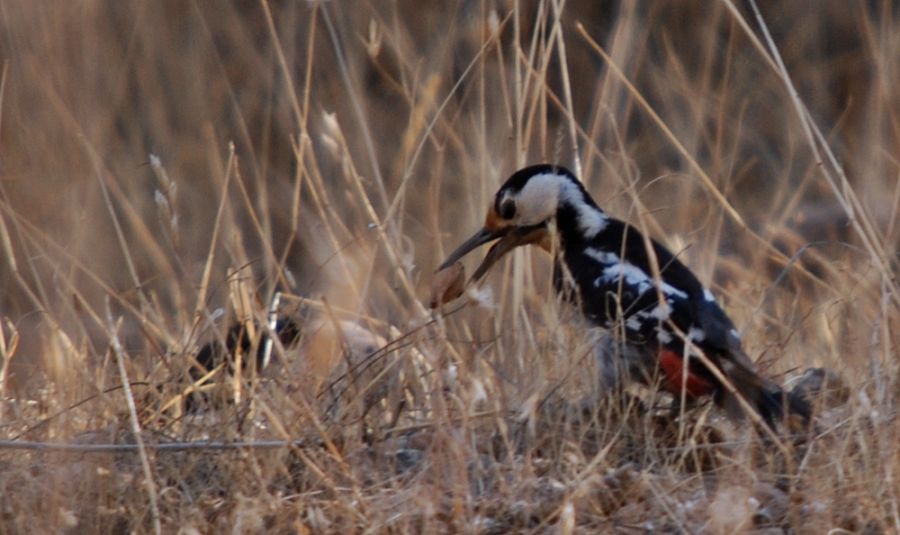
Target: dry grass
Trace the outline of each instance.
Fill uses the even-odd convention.
[[[58,444],[128,444],[127,450],[0,449],[0,532],[389,532],[393,533],[618,532],[900,532],[898,425],[898,212],[900,197],[900,14],[893,2],[760,2],[765,31],[749,5],[720,2],[396,2],[30,1],[0,1],[3,66],[0,126],[0,282],[0,439]],[[480,290],[434,316],[425,309],[433,270],[448,249],[477,227],[493,191],[515,168],[543,160],[579,168],[589,190],[614,215],[636,221],[675,249],[720,296],[745,337],[747,349],[775,377],[796,378],[807,367],[824,367],[844,377],[851,397],[823,398],[815,434],[785,441],[787,456],[706,406],[673,423],[653,393],[635,389],[622,405],[602,400],[593,382],[592,339],[551,296],[547,258],[523,250],[501,265]],[[189,372],[198,348],[241,320],[259,335],[274,296],[303,328],[298,347],[275,347],[267,370],[212,374],[213,387]],[[292,447],[156,449],[159,444],[203,442],[298,441]],[[195,387],[209,390],[203,399],[182,396]]]

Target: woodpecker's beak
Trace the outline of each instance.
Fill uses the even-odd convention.
[[[495,229],[484,227],[478,231],[451,253],[438,269],[438,271],[445,269],[461,259],[470,252],[480,246],[505,236],[510,233],[513,227],[503,227]]]
[[[447,268],[462,258],[477,247],[495,240],[501,239],[491,247],[487,254],[473,274],[470,281],[476,281],[482,278],[493,265],[507,253],[517,247],[538,242],[543,242],[547,236],[547,230],[544,224],[523,227],[513,227],[509,226],[496,229],[491,229],[487,227],[482,228],[449,255],[445,262],[440,266],[439,270]]]

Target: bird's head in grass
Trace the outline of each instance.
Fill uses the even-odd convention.
[[[561,209],[570,208],[579,212],[579,225],[587,232],[597,233],[604,225],[605,218],[597,208],[576,177],[569,170],[557,165],[542,164],[524,168],[511,175],[496,194],[486,214],[484,226],[451,253],[438,270],[446,269],[480,246],[497,240],[472,276],[472,280],[478,280],[486,274],[490,267],[507,253],[517,247],[530,244],[537,244],[546,250],[550,250],[549,224]],[[592,205],[593,210],[579,210],[580,206]]]

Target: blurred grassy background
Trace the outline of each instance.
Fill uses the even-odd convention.
[[[744,3],[675,1],[595,2],[393,2],[35,0],[0,2],[0,56],[3,66],[0,136],[0,184],[5,262],[0,262],[0,303],[6,340],[18,333],[19,346],[3,358],[7,396],[42,400],[44,415],[117,383],[108,351],[109,315],[122,318],[121,333],[138,375],[149,377],[162,356],[192,352],[209,335],[203,326],[211,310],[232,308],[228,280],[243,280],[261,311],[276,290],[325,299],[333,306],[376,318],[406,332],[429,318],[423,307],[433,271],[446,251],[478,226],[492,194],[506,176],[522,165],[546,161],[577,167],[596,200],[618,217],[644,220],[654,236],[673,247],[720,295],[747,339],[748,351],[775,372],[826,365],[891,399],[896,369],[898,205],[900,201],[900,8],[890,1],[761,1],[759,6],[798,93],[850,180],[832,189],[818,163],[783,79],[755,40],[763,34]],[[494,278],[496,310],[468,309],[440,336],[449,348],[458,337],[502,338],[492,350],[464,345],[451,358],[478,378],[483,357],[511,377],[540,382],[559,362],[535,354],[549,321],[539,312],[547,296],[547,259],[535,254],[532,263],[506,264],[507,279]],[[109,407],[58,433],[60,437],[102,424],[116,412]],[[631,91],[584,35],[598,43],[635,89]],[[27,428],[29,417],[10,408],[6,416]],[[528,395],[527,388],[503,402],[511,408]],[[841,206],[859,198],[851,213]]]

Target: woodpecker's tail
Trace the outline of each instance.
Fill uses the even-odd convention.
[[[804,424],[808,423],[811,417],[811,408],[806,400],[795,393],[786,392],[780,387],[772,383],[768,383],[761,388],[759,398],[757,402],[757,410],[769,427],[774,428],[775,422],[782,421],[786,416],[795,415],[801,417]]]
[[[804,425],[808,423],[811,417],[811,407],[805,399],[796,393],[787,392],[774,383],[762,377],[751,368],[736,363],[728,373],[729,377],[737,390],[755,409],[769,427],[775,429],[776,423],[784,420],[788,416],[797,416],[801,418]],[[736,409],[739,405],[735,399],[730,400],[726,399],[726,408],[731,406]]]

